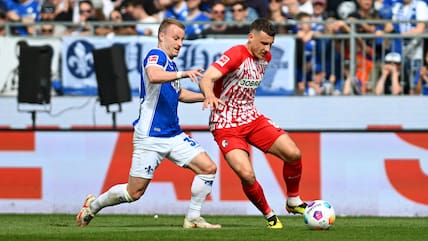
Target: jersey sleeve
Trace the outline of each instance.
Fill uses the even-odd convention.
[[[216,61],[211,65],[215,67],[216,68],[224,75],[238,68],[242,62],[241,60],[242,58],[242,47],[244,46],[234,46],[223,53],[223,55]]]
[[[167,57],[165,53],[159,49],[151,49],[147,54],[145,58],[143,63],[144,67],[145,68],[149,66],[153,66],[155,65],[164,68],[164,67],[167,63]]]

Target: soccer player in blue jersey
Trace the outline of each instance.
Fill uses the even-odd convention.
[[[76,218],[76,226],[86,226],[101,209],[105,207],[138,200],[144,193],[153,177],[156,168],[160,165],[165,157],[178,165],[192,170],[195,174],[191,189],[192,194],[188,211],[184,219],[183,228],[220,228],[221,224],[209,224],[200,214],[203,202],[211,191],[216,172],[216,165],[198,143],[192,138],[183,132],[179,125],[177,113],[178,102],[201,102],[205,99],[202,94],[180,88],[180,79],[188,77],[196,82],[202,75],[203,68],[185,71],[177,71],[177,67],[173,60],[179,54],[185,35],[185,26],[177,20],[171,19],[164,19],[159,27],[158,36],[158,47],[149,51],[144,60],[141,70],[140,107],[139,116],[134,123],[134,136],[133,143],[134,147],[128,183],[115,185],[97,198],[91,194],[86,197],[83,207]]]

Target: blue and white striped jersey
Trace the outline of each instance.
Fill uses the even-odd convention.
[[[144,71],[147,66],[158,66],[167,71],[176,72],[177,70],[176,64],[171,60],[163,50],[156,48],[150,50],[146,56],[140,69],[141,82],[140,87],[140,104],[139,117],[134,123],[135,133],[142,136],[163,137],[171,137],[179,134],[183,132],[179,124],[179,120],[177,112],[180,90],[180,84],[179,80],[168,82],[154,84],[149,82],[146,72]]]

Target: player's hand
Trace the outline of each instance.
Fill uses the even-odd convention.
[[[185,71],[185,75],[186,74],[188,78],[190,78],[192,82],[198,83],[199,79],[200,78],[204,75],[203,74],[204,69],[202,68],[197,68],[197,69]]]
[[[224,102],[213,95],[208,95],[210,96],[206,96],[204,100],[203,107],[202,109],[205,110],[206,108],[210,108],[210,110],[214,110],[220,108],[220,106],[225,106],[225,104]]]
[[[426,75],[428,71],[426,67],[424,66],[422,66],[420,70],[420,75],[422,76]]]

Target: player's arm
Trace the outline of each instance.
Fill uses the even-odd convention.
[[[205,109],[209,107],[211,110],[216,109],[218,108],[220,104],[224,106],[224,102],[217,98],[215,95],[213,90],[214,86],[214,82],[221,78],[223,76],[222,72],[215,67],[211,65],[205,73],[199,83],[199,86],[202,93],[204,97],[203,109]]]
[[[200,102],[204,101],[204,96],[200,93],[199,93],[189,90],[181,88],[179,97],[179,101],[186,103],[191,103]]]
[[[199,68],[192,70],[173,72],[164,70],[161,66],[157,65],[150,65],[145,68],[145,70],[147,75],[149,79],[150,83],[161,83],[173,81],[183,78],[191,78],[193,82],[194,81],[198,81],[197,80],[198,77],[202,77],[203,68]]]

